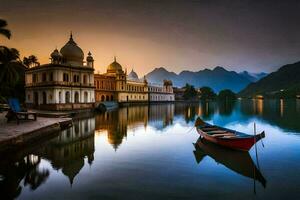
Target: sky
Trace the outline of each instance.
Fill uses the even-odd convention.
[[[94,55],[96,72],[102,73],[106,71],[106,66],[110,64],[115,56],[120,64],[129,71],[133,68],[140,77],[158,67],[164,67],[168,70],[178,73],[183,70],[197,71],[207,68],[211,69],[217,66],[222,66],[229,70],[257,72],[270,72],[274,71],[284,64],[300,61],[300,1],[284,0],[230,0],[147,0],[41,0],[0,0],[0,18],[7,20],[9,29],[13,32],[10,40],[0,36],[0,44],[17,48],[21,53],[21,57],[33,54],[37,56],[41,64],[48,63],[50,54],[56,47],[60,49],[68,40],[72,30],[74,39],[83,50],[86,56],[89,50]]]

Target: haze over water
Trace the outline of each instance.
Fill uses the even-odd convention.
[[[17,197],[21,199],[80,199],[84,198],[97,199],[159,199],[178,198],[197,199],[201,198],[232,199],[298,199],[300,187],[300,123],[300,100],[243,100],[231,105],[224,106],[215,102],[194,104],[186,104],[182,103],[126,107],[109,112],[76,120],[73,127],[58,134],[50,140],[29,146],[19,151],[13,152],[0,161],[0,191],[3,199]],[[253,135],[253,122],[257,127],[257,132],[266,131],[266,137],[263,141],[265,147],[259,142],[257,143],[258,165],[254,146],[249,153],[238,154],[198,140],[199,136],[193,127],[194,121],[198,115],[208,122],[247,133]],[[240,159],[244,162],[234,162]]]

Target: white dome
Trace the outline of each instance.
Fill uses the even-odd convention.
[[[139,79],[137,73],[133,71],[133,68],[130,73],[128,75],[128,79],[131,80],[138,80]]]
[[[61,48],[60,52],[65,60],[65,62],[70,64],[77,65],[83,65],[84,54],[81,48],[77,46],[77,45],[73,39],[71,33],[69,41]]]

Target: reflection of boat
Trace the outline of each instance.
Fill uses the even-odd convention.
[[[265,179],[259,170],[254,163],[251,157],[248,152],[239,151],[235,151],[230,149],[224,148],[220,146],[214,144],[200,138],[199,137],[196,144],[193,145],[195,145],[195,149],[194,153],[197,163],[200,163],[203,158],[207,155],[214,159],[217,163],[221,163],[222,164],[233,171],[246,177],[248,177],[256,180],[260,182],[263,186],[264,187],[266,187],[266,181]]]
[[[256,142],[265,137],[265,135],[264,131],[261,133],[254,136],[228,129],[213,125],[210,124],[203,121],[198,117],[195,123],[196,128],[198,133],[202,136],[207,140],[214,143],[227,147],[234,149],[245,151],[248,151]]]

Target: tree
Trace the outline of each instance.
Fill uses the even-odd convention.
[[[204,100],[211,100],[216,98],[216,95],[213,90],[209,87],[208,87],[204,86],[206,87],[201,87],[200,89],[201,95],[201,99]]]
[[[20,62],[19,56],[19,52],[17,49],[5,47],[6,46],[0,46],[0,93],[2,97],[2,98],[6,96],[15,96],[13,95],[21,96],[23,92],[24,88],[24,83],[25,69],[24,65]],[[23,88],[21,92],[18,89],[21,89],[19,88]]]
[[[197,96],[197,92],[194,87],[194,86],[187,84],[186,84],[183,96],[185,100],[186,98],[186,100],[195,99]]]
[[[38,61],[37,57],[35,55],[31,55],[28,57],[24,57],[23,60],[23,64],[29,68],[31,67],[38,66],[41,64],[38,62]]]
[[[0,35],[2,35],[9,39],[11,38],[11,33],[9,29],[8,31],[7,27],[6,29],[7,23],[5,20],[1,19],[0,20]]]
[[[225,90],[220,91],[218,95],[218,99],[222,101],[227,101],[225,102],[230,101],[234,101],[236,98],[236,94],[229,89],[225,89]]]

